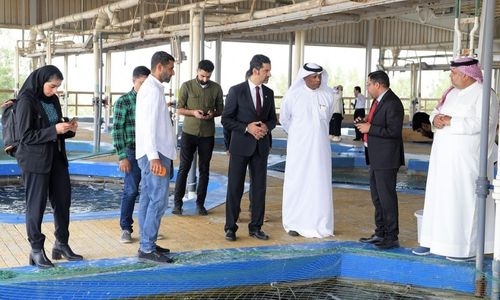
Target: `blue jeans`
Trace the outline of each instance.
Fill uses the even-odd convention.
[[[139,193],[139,186],[141,178],[141,170],[138,165],[137,161],[135,157],[135,149],[127,148],[126,152],[128,160],[131,166],[130,172],[125,174],[124,179],[124,185],[120,208],[121,208],[120,215],[120,226],[122,230],[127,230],[133,232],[132,226],[133,222],[133,213],[136,200]]]
[[[140,251],[149,253],[155,250],[157,237],[160,225],[161,219],[164,214],[168,204],[169,188],[169,176],[171,160],[160,153],[158,154],[162,164],[167,168],[167,174],[164,176],[157,176],[152,174],[150,170],[150,164],[146,155],[138,159],[138,163],[141,170],[141,192],[139,198],[139,207],[138,216],[140,232]]]

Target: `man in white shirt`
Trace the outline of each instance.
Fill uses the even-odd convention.
[[[355,120],[359,118],[363,119],[365,116],[366,97],[361,93],[361,89],[360,86],[355,86],[354,89],[355,100],[353,105],[355,110],[353,118]],[[361,141],[363,137],[363,134],[358,130],[356,126],[355,127],[355,136],[354,141]]]
[[[141,172],[141,187],[138,216],[140,232],[140,247],[138,253],[139,258],[157,262],[170,263],[174,261],[166,255],[171,251],[156,244],[161,219],[166,210],[169,193],[169,183],[171,168],[171,162],[176,156],[176,141],[167,105],[165,99],[163,82],[169,82],[174,73],[174,58],[169,54],[163,51],[157,51],[151,58],[151,73],[142,85],[137,95],[136,116],[136,156]]]
[[[341,133],[342,121],[344,118],[343,90],[342,85],[338,85],[331,89],[333,93],[333,114],[329,123],[329,129],[330,139],[334,142],[341,142]]]

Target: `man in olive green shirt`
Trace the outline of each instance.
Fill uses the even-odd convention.
[[[203,60],[198,63],[197,77],[183,83],[180,89],[177,106],[177,112],[184,116],[184,120],[181,139],[180,154],[180,163],[177,175],[174,197],[174,206],[172,213],[178,215],[182,215],[183,198],[186,191],[186,182],[195,152],[198,151],[199,179],[197,190],[196,210],[199,215],[207,215],[207,211],[204,206],[208,186],[210,162],[214,146],[215,126],[214,118],[220,116],[223,110],[223,93],[220,85],[210,80],[215,65],[209,60]]]

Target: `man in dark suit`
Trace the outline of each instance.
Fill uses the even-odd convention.
[[[397,174],[399,169],[405,162],[402,135],[402,130],[404,115],[404,110],[401,100],[391,89],[388,75],[382,71],[376,71],[368,74],[367,91],[374,98],[367,120],[358,119],[355,126],[364,134],[365,152],[367,164],[370,165],[370,187],[372,200],[375,208],[375,232],[372,236],[360,239],[360,242],[374,244],[377,249],[389,249],[399,247],[398,236],[399,232],[398,215],[398,199],[396,189]]]
[[[274,92],[262,83],[267,83],[270,76],[271,64],[270,59],[266,56],[258,54],[254,56],[250,62],[250,67],[246,74],[248,80],[230,88],[227,95],[221,121],[224,129],[231,133],[229,146],[230,158],[229,162],[226,204],[226,223],[224,228],[226,240],[235,241],[238,227],[236,223],[240,212],[240,203],[243,192],[247,166],[249,168],[250,184],[250,194],[251,220],[248,226],[249,235],[258,239],[265,240],[269,238],[261,229],[264,220],[267,170],[267,161],[270,149],[270,140],[268,136],[277,123],[274,98]]]

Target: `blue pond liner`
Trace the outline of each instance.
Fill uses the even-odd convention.
[[[41,270],[34,267],[10,268],[11,277],[0,281],[0,295],[5,299],[29,298],[34,299],[56,299],[80,298],[91,299],[133,297],[152,295],[169,295],[187,292],[205,291],[211,289],[255,285],[264,285],[337,278],[383,283],[398,284],[468,293],[474,293],[475,269],[474,263],[452,263],[443,258],[435,256],[418,257],[411,254],[410,249],[401,248],[387,251],[377,251],[370,245],[352,242],[338,242],[331,241],[308,244],[293,244],[289,245],[172,253],[176,263],[161,265],[150,264],[136,270],[118,271],[105,271],[111,267],[128,266],[141,263],[137,258],[128,258],[59,263],[55,269]],[[83,274],[90,268],[102,271],[91,274]],[[491,259],[486,264],[485,269],[491,270]]]
[[[69,162],[69,171],[71,176],[86,177],[90,178],[97,177],[115,179],[119,179],[123,177],[123,173],[119,171],[117,163],[113,162],[85,161],[75,160]],[[224,203],[226,196],[226,187],[227,177],[212,173],[211,172],[209,184],[207,190],[207,196],[205,206],[208,210]],[[71,220],[93,220],[119,217],[120,213],[119,208],[118,210],[78,213],[71,213]],[[14,161],[2,161],[0,164],[0,176],[19,176],[21,172]],[[3,223],[15,224],[25,222],[25,214],[4,213],[0,212],[0,221]],[[196,208],[195,199],[189,199],[183,204],[184,215],[196,215]],[[53,213],[46,213],[43,222],[53,222]],[[164,215],[171,215],[171,210],[167,209]],[[176,172],[174,172],[174,177],[170,180],[175,183],[176,176]],[[248,189],[248,183],[245,187],[246,192]]]

